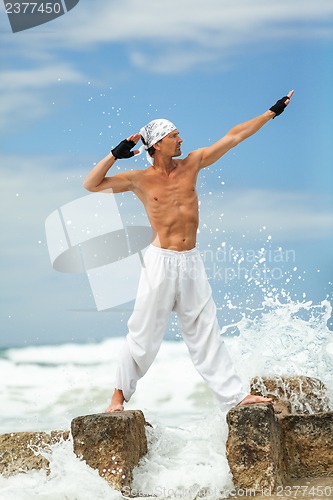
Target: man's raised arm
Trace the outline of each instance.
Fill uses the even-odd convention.
[[[271,119],[281,114],[289,103],[294,92],[293,90],[288,93],[288,95],[277,101],[277,103],[264,113],[248,121],[234,127],[222,138],[210,146],[200,149],[201,153],[200,168],[204,168],[214,163],[232,148],[238,145],[238,144],[254,134],[258,131]]]
[[[107,171],[113,166],[117,159],[130,158],[139,152],[138,150],[132,151],[131,150],[137,143],[140,138],[140,134],[135,134],[120,142],[120,143],[104,158],[98,162],[86,177],[83,183],[83,185],[88,191],[95,192],[106,190],[111,190],[115,193],[124,192],[130,190],[132,186],[131,179],[131,171],[118,174],[110,177],[106,177]]]

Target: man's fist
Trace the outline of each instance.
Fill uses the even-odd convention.
[[[281,114],[289,103],[290,101],[291,96],[293,95],[294,91],[290,91],[288,95],[283,97],[276,102],[270,109],[271,111],[275,113],[275,115],[273,118],[273,119]]]
[[[120,142],[115,148],[111,150],[111,152],[115,158],[119,159],[123,159],[130,158],[136,154],[131,150],[136,144],[135,142],[131,140],[125,139]]]

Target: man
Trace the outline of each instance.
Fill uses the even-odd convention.
[[[196,237],[198,225],[198,200],[196,190],[196,180],[200,170],[214,163],[232,148],[255,133],[271,119],[281,114],[290,101],[294,91],[290,91],[288,95],[281,99],[265,113],[234,127],[223,137],[211,146],[198,149],[192,152],[184,159],[173,159],[180,156],[182,140],[175,125],[164,119],[154,120],[140,130],[140,134],[134,134],[123,141],[93,168],[84,181],[84,188],[93,192],[109,190],[114,193],[133,191],[143,203],[154,233],[154,238],[145,255],[145,264],[142,270],[134,311],[128,323],[128,333],[124,347],[120,354],[114,393],[107,412],[124,410],[124,401],[128,401],[136,389],[137,382],[146,372],[155,358],[160,347],[170,312],[175,310],[179,320],[182,336],[186,344],[195,367],[214,393],[221,407],[227,408],[235,404],[269,403],[272,399],[246,394],[220,335],[216,315],[216,307],[200,255],[196,247]],[[118,159],[129,158],[142,150],[131,151],[141,138],[152,166],[144,170],[131,170],[108,177],[107,173]]]

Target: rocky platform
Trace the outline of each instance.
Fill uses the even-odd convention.
[[[258,377],[252,381],[252,393],[272,396],[274,404],[260,404],[235,407],[228,412],[227,421],[229,428],[227,443],[227,455],[236,491],[240,497],[248,496],[285,498],[295,497],[327,499],[333,497],[333,414],[330,410],[325,388],[319,380],[305,377],[265,379]],[[147,443],[145,430],[147,423],[141,410],[82,416],[73,419],[71,426],[74,453],[91,467],[98,470],[99,474],[113,487],[119,490],[130,485],[133,471],[147,451]],[[0,474],[7,476],[36,469],[44,469],[48,473],[49,463],[43,451],[51,452],[53,444],[70,438],[70,431],[55,431],[50,433],[38,432],[9,433],[0,436]]]

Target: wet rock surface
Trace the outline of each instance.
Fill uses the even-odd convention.
[[[11,433],[0,435],[0,474],[7,477],[11,475],[36,469],[39,470],[44,469],[49,472],[49,462],[45,456],[43,456],[43,452],[50,452],[51,446],[63,440],[69,439],[69,431],[52,431],[51,433],[39,432],[27,432]]]
[[[240,488],[246,488],[258,491],[268,488],[274,490],[278,484],[285,484],[286,477],[280,440],[279,422],[275,415],[272,404],[256,404],[236,407],[229,411],[227,415],[227,421],[229,428],[229,433],[226,446],[228,462],[233,476],[235,485]]]
[[[252,382],[251,393],[274,397],[273,405],[261,404],[236,407],[229,411],[227,418],[229,433],[227,444],[227,455],[235,486],[242,489],[248,488],[260,492],[267,488],[272,492],[276,492],[282,487],[287,486],[296,478],[328,476],[333,488],[333,412],[329,411],[330,405],[324,384],[318,379],[300,376],[300,377],[255,378]]]
[[[271,397],[275,400],[280,403],[284,402],[290,405],[290,413],[299,413],[304,414],[330,411],[330,404],[325,385],[318,378],[302,376],[294,377],[282,377],[255,377],[251,382],[251,393]]]
[[[137,410],[98,414],[78,417],[72,421],[71,428],[73,439],[74,452],[81,459],[85,460],[90,467],[98,470],[100,475],[108,481],[110,485],[120,490],[131,483],[133,467],[137,466],[143,455],[147,453],[147,443],[145,431],[145,421],[143,413]]]
[[[332,486],[333,484],[333,412],[328,412],[309,415],[291,415],[284,417],[281,423],[281,437],[286,465],[290,477],[295,478],[303,477],[332,476]]]
[[[301,497],[308,498],[333,498],[333,411],[318,411],[329,407],[324,385],[320,381],[306,377],[267,379],[258,378],[253,381],[252,391],[264,395],[273,395],[274,404],[259,404],[236,407],[230,410],[227,415],[229,434],[227,442],[227,455],[236,491],[242,491],[242,496],[247,495],[244,491],[250,491],[251,496],[279,498]],[[148,450],[145,429],[146,423],[142,412],[137,410],[81,416],[74,419],[71,426],[75,454],[98,472],[113,487],[120,490],[131,484],[132,472]],[[49,471],[48,454],[52,452],[52,445],[69,438],[69,431],[55,431],[51,433],[39,432],[23,432],[0,435],[0,473],[5,476],[36,469]]]

